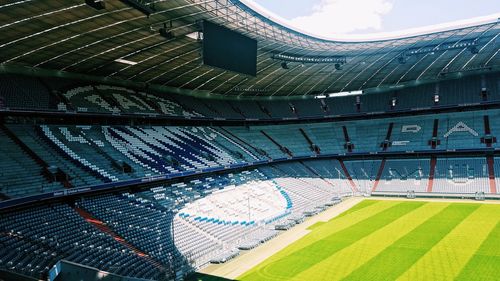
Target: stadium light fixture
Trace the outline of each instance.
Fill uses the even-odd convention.
[[[439,94],[435,94],[434,97],[434,103],[437,103],[435,104],[439,103],[440,99],[440,98]]]
[[[317,95],[313,97],[316,99],[324,99],[328,97],[325,95]]]
[[[271,55],[271,58],[274,59],[288,62],[307,63],[317,64],[322,63],[332,63],[343,64],[347,63],[347,58],[344,56],[307,56],[290,54],[282,53],[275,53]]]
[[[121,63],[129,65],[135,65],[138,63],[133,61],[132,61],[121,58],[119,58],[114,61],[120,63]]]
[[[196,32],[189,33],[185,35],[187,37],[194,40],[201,41],[203,40],[203,32],[198,31],[194,31]]]
[[[335,93],[330,93],[326,95],[329,97],[335,97],[352,96],[358,96],[364,93],[363,92],[362,90],[358,90],[356,91],[347,91]]]
[[[477,38],[470,38],[472,39],[461,40],[438,44],[429,45],[420,47],[416,47],[410,48],[406,50],[404,55],[409,56],[425,54],[435,54],[436,52],[452,50],[457,49],[469,48],[471,51],[475,46],[476,50],[478,46]]]

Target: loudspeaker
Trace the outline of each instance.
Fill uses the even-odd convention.
[[[174,34],[170,31],[165,28],[160,28],[159,31],[160,35],[167,39],[171,39],[175,38]]]

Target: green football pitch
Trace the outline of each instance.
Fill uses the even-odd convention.
[[[346,212],[327,222],[313,225],[309,234],[264,261],[237,279],[245,281],[258,280],[326,280],[330,281],[335,280],[465,280],[500,280],[500,204],[486,204],[406,201],[364,200]]]

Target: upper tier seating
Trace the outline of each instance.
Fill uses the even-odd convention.
[[[393,128],[391,136],[391,146],[387,149],[390,151],[410,151],[427,150],[431,149],[429,142],[433,136],[433,130],[434,118],[439,116],[419,116],[419,118],[411,117],[404,117],[392,120],[389,121],[393,121]],[[388,123],[385,128],[387,133]],[[437,138],[441,139],[442,135]]]
[[[159,126],[147,127],[117,126],[68,126],[44,125],[40,126],[20,125],[8,125],[9,129],[27,146],[53,169],[58,169],[68,176],[68,183],[73,187],[97,185],[102,183],[121,181],[163,174],[173,174],[185,171],[193,171],[227,166],[238,163],[252,162],[260,159],[227,136],[213,128],[207,127],[163,127]],[[51,191],[63,188],[60,182],[50,183],[41,175],[42,167],[38,167],[22,152],[20,148],[3,134],[5,155],[15,157],[13,161],[1,161],[1,165],[10,166],[2,171],[10,177],[4,177],[1,193],[13,197]],[[22,161],[26,162],[16,166],[11,164]],[[13,177],[17,173],[20,178]],[[14,184],[14,180],[20,184]]]
[[[193,127],[189,128],[173,127],[162,127],[157,126],[149,128],[123,127],[115,127],[103,128],[109,132],[108,137],[108,141],[118,150],[126,155],[133,161],[148,168],[157,174],[160,173],[174,173],[178,171],[188,171],[228,165],[241,161],[245,159],[237,147],[226,142],[224,138],[215,132],[201,128]],[[216,140],[226,143],[221,146]],[[237,160],[239,155],[243,159]]]
[[[191,112],[187,111],[174,101],[160,97],[156,95],[138,91],[135,91],[121,87],[102,85],[93,86],[89,85],[71,89],[64,93],[64,97],[75,107],[77,111],[86,112],[117,113],[140,114],[161,114],[171,116],[182,116],[187,117],[202,116],[196,112]]]
[[[238,149],[219,134],[209,129],[193,127],[188,128],[178,127],[137,127],[125,126],[121,127],[63,126],[42,126],[42,130],[48,138],[64,152],[81,165],[98,173],[98,177],[106,178],[112,181],[119,180],[116,176],[107,173],[116,169],[110,161],[115,160],[125,161],[131,165],[137,176],[142,176],[146,174],[175,173],[180,171],[195,170],[228,165],[245,160],[243,153],[236,153]],[[129,179],[132,175],[121,175],[120,179]],[[117,151],[122,153],[118,159],[112,157],[118,155]],[[140,171],[144,173],[136,173]]]
[[[207,127],[159,126],[129,126],[19,125],[7,124],[8,128],[30,149],[51,167],[67,176],[67,182],[57,179],[67,187],[95,186],[104,183],[124,181],[160,175],[176,175],[188,171],[206,171],[213,168],[220,168],[243,163],[299,157],[312,157],[331,154],[344,155],[350,153],[371,154],[382,152],[416,152],[434,150],[456,151],[462,149],[466,150],[499,146],[496,137],[500,131],[499,123],[500,109],[406,117],[363,120],[355,121],[276,125]],[[27,184],[8,189],[4,186],[2,193],[9,198],[62,189],[62,184],[49,182],[40,173],[23,177]],[[371,177],[362,179],[359,184],[362,192],[370,192],[377,172],[370,169]],[[19,152],[17,145],[6,139],[5,143],[14,147],[5,149]],[[489,122],[489,134],[486,127]],[[351,175],[355,181],[360,180]]]
[[[281,145],[291,150],[294,156],[308,156],[314,154],[306,140],[299,130],[303,129],[314,144],[320,147],[321,154],[337,153],[347,153],[346,140],[343,129],[345,126],[347,135],[353,146],[353,152],[362,152],[367,153],[384,150],[383,143],[387,142],[386,151],[419,151],[432,149],[430,142],[434,135],[434,119],[438,120],[436,134],[437,145],[435,149],[453,150],[458,149],[485,148],[486,144],[482,140],[486,135],[484,127],[484,116],[489,116],[492,137],[500,131],[496,121],[500,116],[500,110],[485,110],[478,112],[465,112],[449,114],[430,115],[341,122],[259,126],[241,127],[225,127],[231,132],[245,141],[263,149],[270,154],[272,158],[286,157],[279,147],[263,135],[261,131],[265,132]],[[499,145],[495,142],[494,147]]]
[[[12,140],[6,135],[4,131],[0,129],[0,153],[1,157],[0,166],[0,193],[7,195],[10,197],[20,197],[28,195],[52,191],[62,188],[61,184],[43,175],[43,167],[39,165]]]
[[[101,178],[105,181],[118,181],[117,177],[109,173],[109,169],[104,169],[97,166],[101,164],[101,159],[91,159],[92,163],[87,158],[96,156],[92,151],[84,150],[79,153],[76,152],[71,148],[65,144],[67,142],[68,144],[72,142],[78,143],[76,147],[81,148],[86,148],[86,145],[90,146],[93,144],[82,136],[76,136],[72,134],[68,128],[61,127],[60,130],[61,136],[56,135],[48,126],[42,124],[41,129],[45,137],[55,145],[60,151],[66,155],[76,163],[77,163],[83,168],[95,174],[99,178]]]
[[[310,148],[306,140],[299,130],[300,125],[288,125],[286,130],[274,130],[273,127],[267,126],[252,126],[248,128],[240,127],[225,127],[229,131],[252,144],[256,147],[260,148],[267,152],[272,158],[280,158],[289,156],[284,151],[280,150],[280,146],[285,147],[291,152],[293,156],[310,155],[314,155]],[[264,133],[277,142],[277,144],[264,135]]]
[[[229,131],[233,134],[244,140],[246,144],[251,144],[252,146],[262,150],[270,157],[274,159],[284,158],[288,156],[285,152],[281,151],[278,146],[269,139],[261,132],[261,128],[257,127],[252,127],[248,128],[244,127],[226,127],[225,129]]]
[[[465,149],[484,146],[479,139],[485,135],[483,115],[475,112],[468,113],[439,115],[439,124],[440,122],[438,133],[441,139],[441,143],[437,148],[454,149]]]
[[[102,180],[98,179],[92,174],[82,168],[73,161],[63,155],[59,152],[55,150],[53,143],[46,138],[42,136],[42,132],[39,126],[13,125],[7,125],[10,129],[18,138],[41,158],[51,167],[60,169],[70,177],[68,179],[73,186],[86,186],[99,184],[103,182]]]
[[[70,108],[82,112],[116,113],[177,116],[189,118],[197,116],[201,117],[235,119],[256,119],[310,117],[318,117],[362,113],[384,112],[441,106],[474,104],[485,101],[500,101],[499,74],[490,74],[485,76],[465,77],[459,80],[443,81],[436,84],[426,84],[392,91],[370,94],[322,99],[262,100],[258,101],[248,100],[223,100],[198,98],[182,95],[147,92],[106,85],[87,85],[77,81],[49,78],[32,78],[10,75],[0,75],[0,100],[4,100],[4,106],[14,109],[43,109],[62,110]],[[439,95],[439,102],[435,102],[435,97]],[[484,87],[486,95],[481,94]],[[19,91],[27,94],[18,95]]]
[[[51,99],[52,99],[46,87],[38,79],[21,76],[11,75],[0,75],[0,96],[3,101],[4,106],[13,109],[41,109],[45,110],[50,108]]]

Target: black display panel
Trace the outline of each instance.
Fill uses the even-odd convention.
[[[215,24],[207,21],[203,21],[203,64],[223,69],[253,76],[256,76],[257,72],[257,41],[253,39],[221,26]]]

